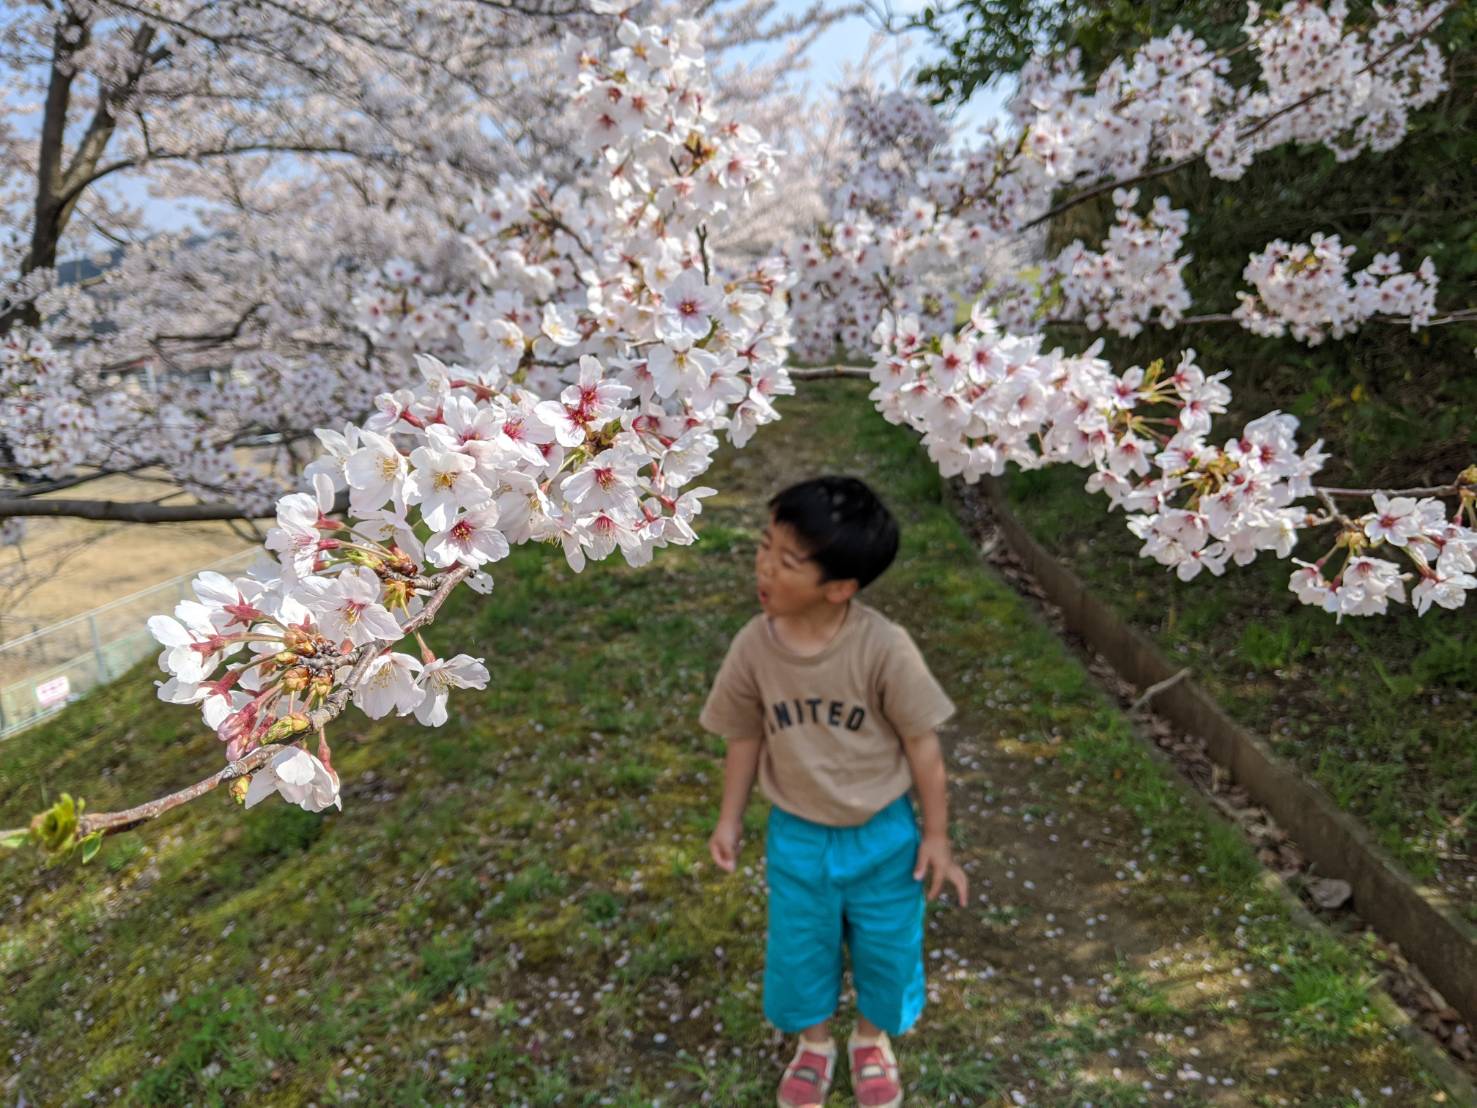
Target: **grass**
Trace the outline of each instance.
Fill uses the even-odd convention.
[[[1135,556],[1139,544],[1101,499],[1081,491],[1083,474],[1071,467],[1011,475],[1007,484],[1012,506],[1033,533],[1133,624],[1151,634],[1171,657],[1184,662],[1236,719],[1263,735],[1345,809],[1369,826],[1379,842],[1419,878],[1440,882],[1477,923],[1477,749],[1471,716],[1477,703],[1477,644],[1471,611],[1433,611],[1423,618],[1404,607],[1385,618],[1335,620],[1298,602],[1285,588],[1291,564],[1265,556],[1256,563],[1185,583],[1152,562]]]
[[[494,678],[486,691],[455,696],[443,729],[350,715],[332,731],[345,811],[313,817],[275,801],[248,812],[215,795],[113,842],[90,865],[47,868],[31,853],[0,857],[7,923],[0,935],[0,1039],[7,1051],[6,1097],[65,1104],[117,1090],[128,1103],[240,1103],[768,1104],[786,1046],[762,1019],[764,805],[751,806],[738,875],[722,875],[704,857],[721,787],[721,748],[694,720],[731,635],[750,617],[750,557],[767,495],[793,478],[829,468],[872,480],[902,519],[905,549],[869,600],[906,624],[962,711],[949,729],[954,839],[979,901],[967,909],[935,904],[927,914],[931,1000],[922,1026],[899,1043],[912,1105],[1133,1103],[1174,1090],[1178,1104],[1218,1102],[1183,1066],[1232,1080],[1241,1104],[1335,1105],[1386,1087],[1400,1105],[1438,1102],[1433,1077],[1370,1013],[1365,955],[1299,929],[1261,888],[1247,848],[1186,804],[1071,656],[974,554],[910,436],[875,417],[857,386],[829,382],[806,390],[747,452],[723,454],[699,546],[665,552],[640,571],[609,562],[574,577],[547,550],[522,548],[500,566],[493,594],[454,601],[431,632],[432,644],[484,655]],[[63,788],[84,794],[91,810],[111,809],[195,779],[218,763],[219,747],[187,713],[156,702],[147,665],[0,749],[0,826],[17,823]],[[844,1076],[831,1103],[851,1102]]]

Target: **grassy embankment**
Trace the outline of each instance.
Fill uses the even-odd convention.
[[[1335,619],[1298,602],[1286,586],[1293,565],[1266,555],[1250,567],[1229,567],[1221,579],[1204,574],[1188,584],[1136,552],[1142,543],[1127,531],[1122,514],[1108,512],[1105,500],[1082,491],[1083,472],[1066,468],[1010,475],[1006,484],[1014,509],[1039,540],[1074,569],[1094,590],[1193,672],[1235,718],[1271,741],[1274,747],[1374,832],[1379,842],[1418,878],[1440,884],[1477,923],[1477,726],[1477,644],[1473,611],[1433,609],[1423,618],[1404,605],[1387,617]],[[1309,545],[1297,555],[1310,561],[1324,552]]]
[[[913,1105],[1005,1103],[1131,1105],[1174,1092],[1176,1104],[1419,1105],[1442,1100],[1414,1056],[1375,1019],[1365,999],[1372,968],[1364,956],[1291,922],[1239,838],[1186,803],[1069,653],[979,561],[941,500],[939,481],[907,432],[883,424],[853,383],[812,384],[745,453],[724,452],[699,546],[665,552],[641,571],[606,563],[574,577],[552,551],[522,549],[500,567],[495,594],[452,603],[430,641],[486,656],[492,688],[453,698],[450,722],[438,730],[353,715],[333,730],[346,810],[318,818],[274,800],[248,813],[215,796],[106,846],[92,864],[45,869],[31,853],[0,858],[5,916],[0,948],[3,1096],[48,1104],[121,1096],[130,1103],[481,1102],[544,1104],[770,1103],[781,1047],[762,1021],[758,992],[764,924],[761,804],[751,809],[741,874],[724,877],[704,857],[719,788],[720,745],[695,727],[697,709],[731,635],[751,613],[751,553],[766,496],[791,478],[823,470],[853,471],[876,483],[904,522],[904,554],[869,600],[908,625],[962,710],[949,729],[956,842],[979,899],[966,909],[939,905],[928,917],[932,1002],[921,1029],[900,1044]],[[64,787],[98,811],[191,781],[217,764],[218,749],[190,713],[155,701],[148,664],[0,749],[0,826],[15,824]],[[832,1103],[850,1103],[844,1079]]]

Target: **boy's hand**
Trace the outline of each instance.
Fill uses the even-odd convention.
[[[741,840],[741,826],[737,823],[731,824],[720,822],[708,842],[711,856],[720,869],[730,873],[735,871]]]
[[[913,879],[922,881],[932,869],[932,877],[927,895],[928,900],[934,900],[942,889],[946,881],[953,886],[961,906],[968,904],[968,891],[967,878],[962,869],[954,862],[948,838],[941,835],[934,837],[925,837],[919,846]]]

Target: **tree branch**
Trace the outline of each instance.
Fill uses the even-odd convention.
[[[1370,499],[1377,493],[1389,497],[1441,497],[1455,495],[1473,488],[1472,484],[1459,480],[1449,485],[1396,489],[1357,489],[1315,486],[1313,491],[1321,496],[1351,499]]]
[[[63,198],[65,203],[72,203],[86,189],[103,178],[117,172],[140,167],[156,162],[175,160],[187,160],[191,161],[253,153],[336,154],[372,160],[372,155],[364,151],[342,146],[323,144],[303,144],[261,142],[197,151],[153,152],[138,158],[126,158],[96,169],[84,178],[76,182]]]
[[[274,513],[270,511],[259,516],[248,513],[236,505],[225,503],[210,503],[170,507],[143,502],[94,500],[5,498],[0,500],[0,519],[11,517],[65,517],[138,523],[153,523],[266,518]]]
[[[89,175],[101,157],[115,130],[118,111],[137,88],[139,80],[147,69],[168,56],[168,50],[150,53],[149,48],[156,33],[154,25],[142,24],[134,33],[130,48],[134,59],[117,85],[103,87],[93,117],[60,182],[61,202],[61,223],[65,225],[65,213],[86,185],[78,186],[77,182]]]
[[[39,268],[54,265],[59,232],[55,220],[59,209],[57,195],[61,190],[63,148],[73,82],[77,73],[72,58],[88,44],[89,28],[68,8],[66,16],[59,20],[53,33],[51,66],[38,143],[36,167],[36,187],[30,245],[19,266],[19,275],[24,276]],[[32,300],[26,300],[12,305],[0,314],[0,335],[7,334],[16,324],[36,325],[41,319]]]
[[[1415,324],[1416,327],[1431,327],[1477,320],[1477,308],[1466,308],[1435,316],[1424,322]],[[1175,327],[1210,324],[1241,323],[1232,313],[1216,313],[1184,317],[1176,322]],[[1374,315],[1358,322],[1407,327],[1412,327],[1411,317]],[[1085,328],[1086,324],[1080,319],[1053,318],[1038,321],[1041,327]],[[1142,320],[1147,325],[1156,322],[1152,320]]]
[[[247,322],[259,311],[267,306],[264,301],[259,301],[246,308],[234,323],[226,330],[212,333],[194,334],[172,334],[162,333],[154,335],[151,342],[189,342],[209,345],[229,342],[239,337]]]

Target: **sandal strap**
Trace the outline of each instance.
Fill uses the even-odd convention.
[[[807,1103],[818,1102],[829,1089],[836,1056],[801,1047],[786,1069],[781,1084],[781,1103],[795,1100]]]

